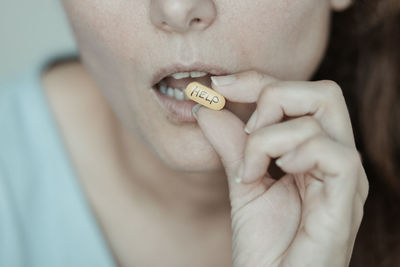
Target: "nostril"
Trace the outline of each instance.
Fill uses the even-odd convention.
[[[171,29],[169,24],[165,21],[162,21],[160,27],[165,30],[167,30],[167,31]]]
[[[203,21],[199,18],[195,18],[191,20],[189,24],[189,26],[191,26],[196,25],[201,23]],[[166,21],[162,21],[161,24],[162,27],[165,28],[169,26],[167,22]]]
[[[174,0],[152,0],[150,6],[150,16],[152,24],[158,28],[165,31],[170,32],[184,33],[191,30],[203,30],[212,24],[216,17],[217,11],[214,2],[216,1],[204,0],[203,1],[195,0],[180,1]]]
[[[201,23],[203,21],[199,18],[195,18],[191,20],[189,24],[189,28],[190,27],[194,25],[195,26]]]

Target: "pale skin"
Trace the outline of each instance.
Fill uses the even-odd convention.
[[[347,109],[339,85],[332,81],[307,82],[318,66],[326,47],[330,12],[346,9],[351,3],[346,0],[253,1],[211,0],[175,0],[117,1],[63,0],[64,5],[71,22],[82,56],[82,63],[67,64],[48,71],[44,76],[44,84],[57,121],[82,185],[118,265],[123,266],[292,266],[347,266],[362,217],[363,207],[368,191],[368,183],[355,145]],[[234,76],[226,86],[213,84],[213,88],[225,96],[229,102],[225,110],[215,112],[202,107],[197,111],[198,123],[178,123],[170,119],[158,105],[149,91],[150,81],[156,69],[172,62],[190,63],[199,62],[221,66]],[[272,158],[281,158],[280,164],[286,175],[276,182],[266,170]]]
[[[232,101],[257,102],[257,108],[246,126],[235,115],[228,111],[217,112],[201,107],[197,113],[200,127],[221,156],[228,176],[232,209],[233,245],[233,258],[234,266],[348,266],[356,234],[362,220],[363,208],[368,193],[368,184],[359,154],[355,148],[351,126],[344,99],[339,86],[331,81],[305,82],[283,82],[263,74],[252,71],[234,75],[234,80],[214,88]],[[279,158],[278,163],[287,174],[277,181],[271,178],[267,171],[271,158]],[[213,125],[226,124],[223,129],[217,131]],[[284,115],[293,119],[283,121]]]

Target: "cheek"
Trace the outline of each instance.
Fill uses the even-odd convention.
[[[120,119],[130,125],[135,120],[137,115],[142,110],[135,110],[135,107],[147,108],[146,103],[150,97],[146,95],[149,88],[142,88],[145,84],[138,71],[143,65],[141,61],[143,57],[137,54],[148,54],[143,52],[146,44],[137,40],[148,40],[145,35],[150,31],[143,26],[146,20],[142,17],[145,10],[144,1],[113,0],[111,4],[110,0],[65,0],[64,6],[66,10],[79,47],[82,62],[90,73]]]
[[[146,14],[147,12],[146,1],[104,0],[92,1],[94,0],[64,0],[64,6],[66,10],[80,50],[82,55],[89,55],[85,57],[102,59],[104,64],[104,59],[118,61],[125,61],[133,55],[135,51],[142,51],[147,44],[136,41],[140,38],[146,40],[145,35],[149,33]]]
[[[258,1],[258,6],[257,4],[247,7],[247,11],[244,13],[235,12],[230,14],[223,23],[231,23],[225,36],[225,42],[237,44],[235,48],[241,56],[242,60],[240,64],[244,66],[251,66],[260,71],[268,73],[282,79],[308,79],[316,69],[325,51],[329,32],[330,12],[330,7],[328,1],[314,0],[270,1]],[[246,10],[244,7],[236,7],[240,10]]]

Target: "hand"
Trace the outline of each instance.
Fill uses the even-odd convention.
[[[232,102],[257,103],[257,107],[247,123],[246,134],[244,123],[229,110],[215,111],[202,107],[196,112],[198,123],[204,134],[219,155],[224,166],[228,179],[231,203],[233,260],[233,267],[301,266],[348,266],[355,240],[363,215],[363,208],[368,192],[368,181],[355,145],[351,124],[346,105],[340,87],[332,81],[298,81],[294,82],[282,81],[255,71],[248,71],[231,76],[230,84],[213,84],[213,88]],[[279,158],[276,162],[286,174],[278,180],[273,179],[267,171],[272,159]]]

